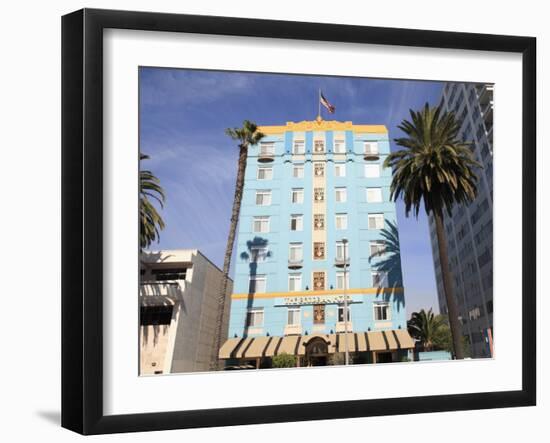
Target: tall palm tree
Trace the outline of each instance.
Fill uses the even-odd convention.
[[[447,304],[455,358],[460,359],[464,358],[457,305],[449,265],[446,239],[443,223],[444,210],[450,217],[453,205],[470,203],[477,194],[477,176],[474,169],[482,166],[474,160],[469,144],[458,138],[460,126],[453,113],[443,112],[440,107],[431,107],[427,104],[419,111],[410,110],[411,121],[403,120],[398,127],[407,136],[395,139],[396,144],[404,148],[388,155],[383,166],[393,168],[393,177],[390,190],[392,199],[396,200],[402,195],[407,217],[412,209],[417,217],[422,203],[427,214],[432,214],[435,221],[444,292]]]
[[[425,351],[431,351],[433,347],[434,342],[437,338],[440,329],[444,324],[441,316],[435,316],[431,309],[427,312],[423,309],[418,312],[413,312],[410,319],[407,323],[407,327],[410,335],[414,338],[420,341]]]
[[[140,249],[147,248],[154,241],[159,239],[159,231],[165,228],[164,222],[151,200],[155,200],[159,204],[161,208],[164,206],[165,198],[165,194],[158,179],[151,171],[140,169],[139,178],[140,206],[140,231],[139,235],[140,241]],[[149,158],[149,156],[140,153],[140,162]]]
[[[218,308],[214,338],[213,354],[211,360],[211,368],[215,370],[219,365],[218,352],[221,346],[222,331],[223,325],[223,317],[226,309],[227,289],[232,254],[241,205],[248,150],[249,146],[258,144],[265,135],[259,132],[256,124],[248,120],[244,120],[242,128],[229,128],[224,132],[232,139],[238,142],[239,155],[238,160],[237,174],[232,211],[230,222],[230,227],[227,241],[223,267],[223,273],[218,302]]]

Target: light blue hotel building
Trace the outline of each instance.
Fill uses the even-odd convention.
[[[414,344],[407,332],[405,302],[399,253],[392,252],[398,246],[395,204],[389,200],[391,170],[381,167],[390,149],[387,128],[382,125],[355,125],[351,122],[326,121],[319,119],[277,126],[263,126],[258,129],[266,135],[260,144],[249,148],[235,259],[234,292],[231,298],[228,340],[220,350],[220,357],[229,365],[253,364],[257,367],[271,367],[272,356],[284,353],[295,355],[297,366],[337,364],[346,347],[354,363],[403,361]]]

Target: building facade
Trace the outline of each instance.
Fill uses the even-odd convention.
[[[458,83],[447,83],[442,92],[441,104],[445,111],[453,112],[461,124],[460,137],[472,143],[472,150],[476,159],[483,167],[476,171],[479,177],[477,198],[469,205],[454,206],[451,217],[445,214],[444,221],[454,290],[460,314],[463,334],[469,344],[472,357],[492,357],[493,337],[493,150],[493,85]],[[438,254],[438,246],[434,218],[429,216],[430,231],[440,311],[447,315],[447,305],[443,289],[441,269]]]
[[[139,292],[140,310],[140,375],[148,375],[184,372],[209,371],[214,350],[214,338],[219,292],[221,285],[222,271],[197,250],[183,249],[142,253],[140,263],[140,288]],[[221,339],[226,340],[229,309],[225,310],[223,327],[224,335]],[[232,290],[232,280],[228,286],[228,297]]]
[[[284,353],[295,355],[297,365],[321,365],[329,363],[347,349],[355,363],[399,361],[405,358],[413,344],[406,330],[406,316],[400,258],[382,252],[392,227],[396,230],[395,204],[388,199],[392,171],[381,167],[390,148],[387,128],[381,125],[355,125],[351,122],[326,121],[319,119],[277,126],[263,126],[258,129],[266,135],[259,145],[249,147],[236,250],[235,271],[235,289],[232,295],[228,339],[219,352],[229,365],[246,363],[260,367],[269,367],[274,356]]]

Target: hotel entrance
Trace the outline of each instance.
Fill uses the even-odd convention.
[[[313,338],[315,339],[310,340],[306,347],[306,362],[307,366],[326,366],[328,357],[328,347],[327,343],[324,339],[320,337]]]

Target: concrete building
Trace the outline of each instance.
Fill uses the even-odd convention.
[[[208,371],[213,353],[215,325],[222,271],[211,262],[199,250],[183,249],[142,253],[140,267],[141,272],[139,297],[140,305],[140,375],[163,374],[183,372]],[[225,310],[223,332],[227,331],[228,309]],[[232,280],[228,288],[228,297],[232,290]]]
[[[347,348],[355,363],[401,361],[414,345],[406,329],[406,313],[400,259],[386,254],[370,260],[371,254],[385,248],[385,230],[396,225],[395,204],[388,199],[392,171],[381,166],[390,148],[387,128],[382,125],[355,125],[351,122],[326,121],[320,119],[277,126],[263,126],[258,129],[266,135],[260,144],[249,148],[244,190],[236,249],[235,272],[235,291],[232,295],[228,339],[218,354],[230,365],[250,364],[256,367],[270,367],[273,356],[285,353],[297,356],[297,365],[323,365],[331,362]],[[343,239],[347,240],[346,255],[349,266],[345,268]],[[390,270],[382,270],[382,264],[393,263]],[[348,303],[347,323],[345,307]]]
[[[455,293],[461,317],[463,333],[467,338],[473,357],[490,357],[492,353],[493,321],[493,136],[493,85],[458,83],[447,83],[442,92],[441,103],[445,111],[453,111],[461,123],[460,136],[465,140],[474,142],[472,147],[476,160],[484,166],[477,171],[479,177],[477,198],[469,205],[455,206],[451,217],[445,214],[444,224],[447,237],[450,264]],[[444,295],[434,218],[430,216],[430,231],[440,311],[447,314],[447,304]]]

